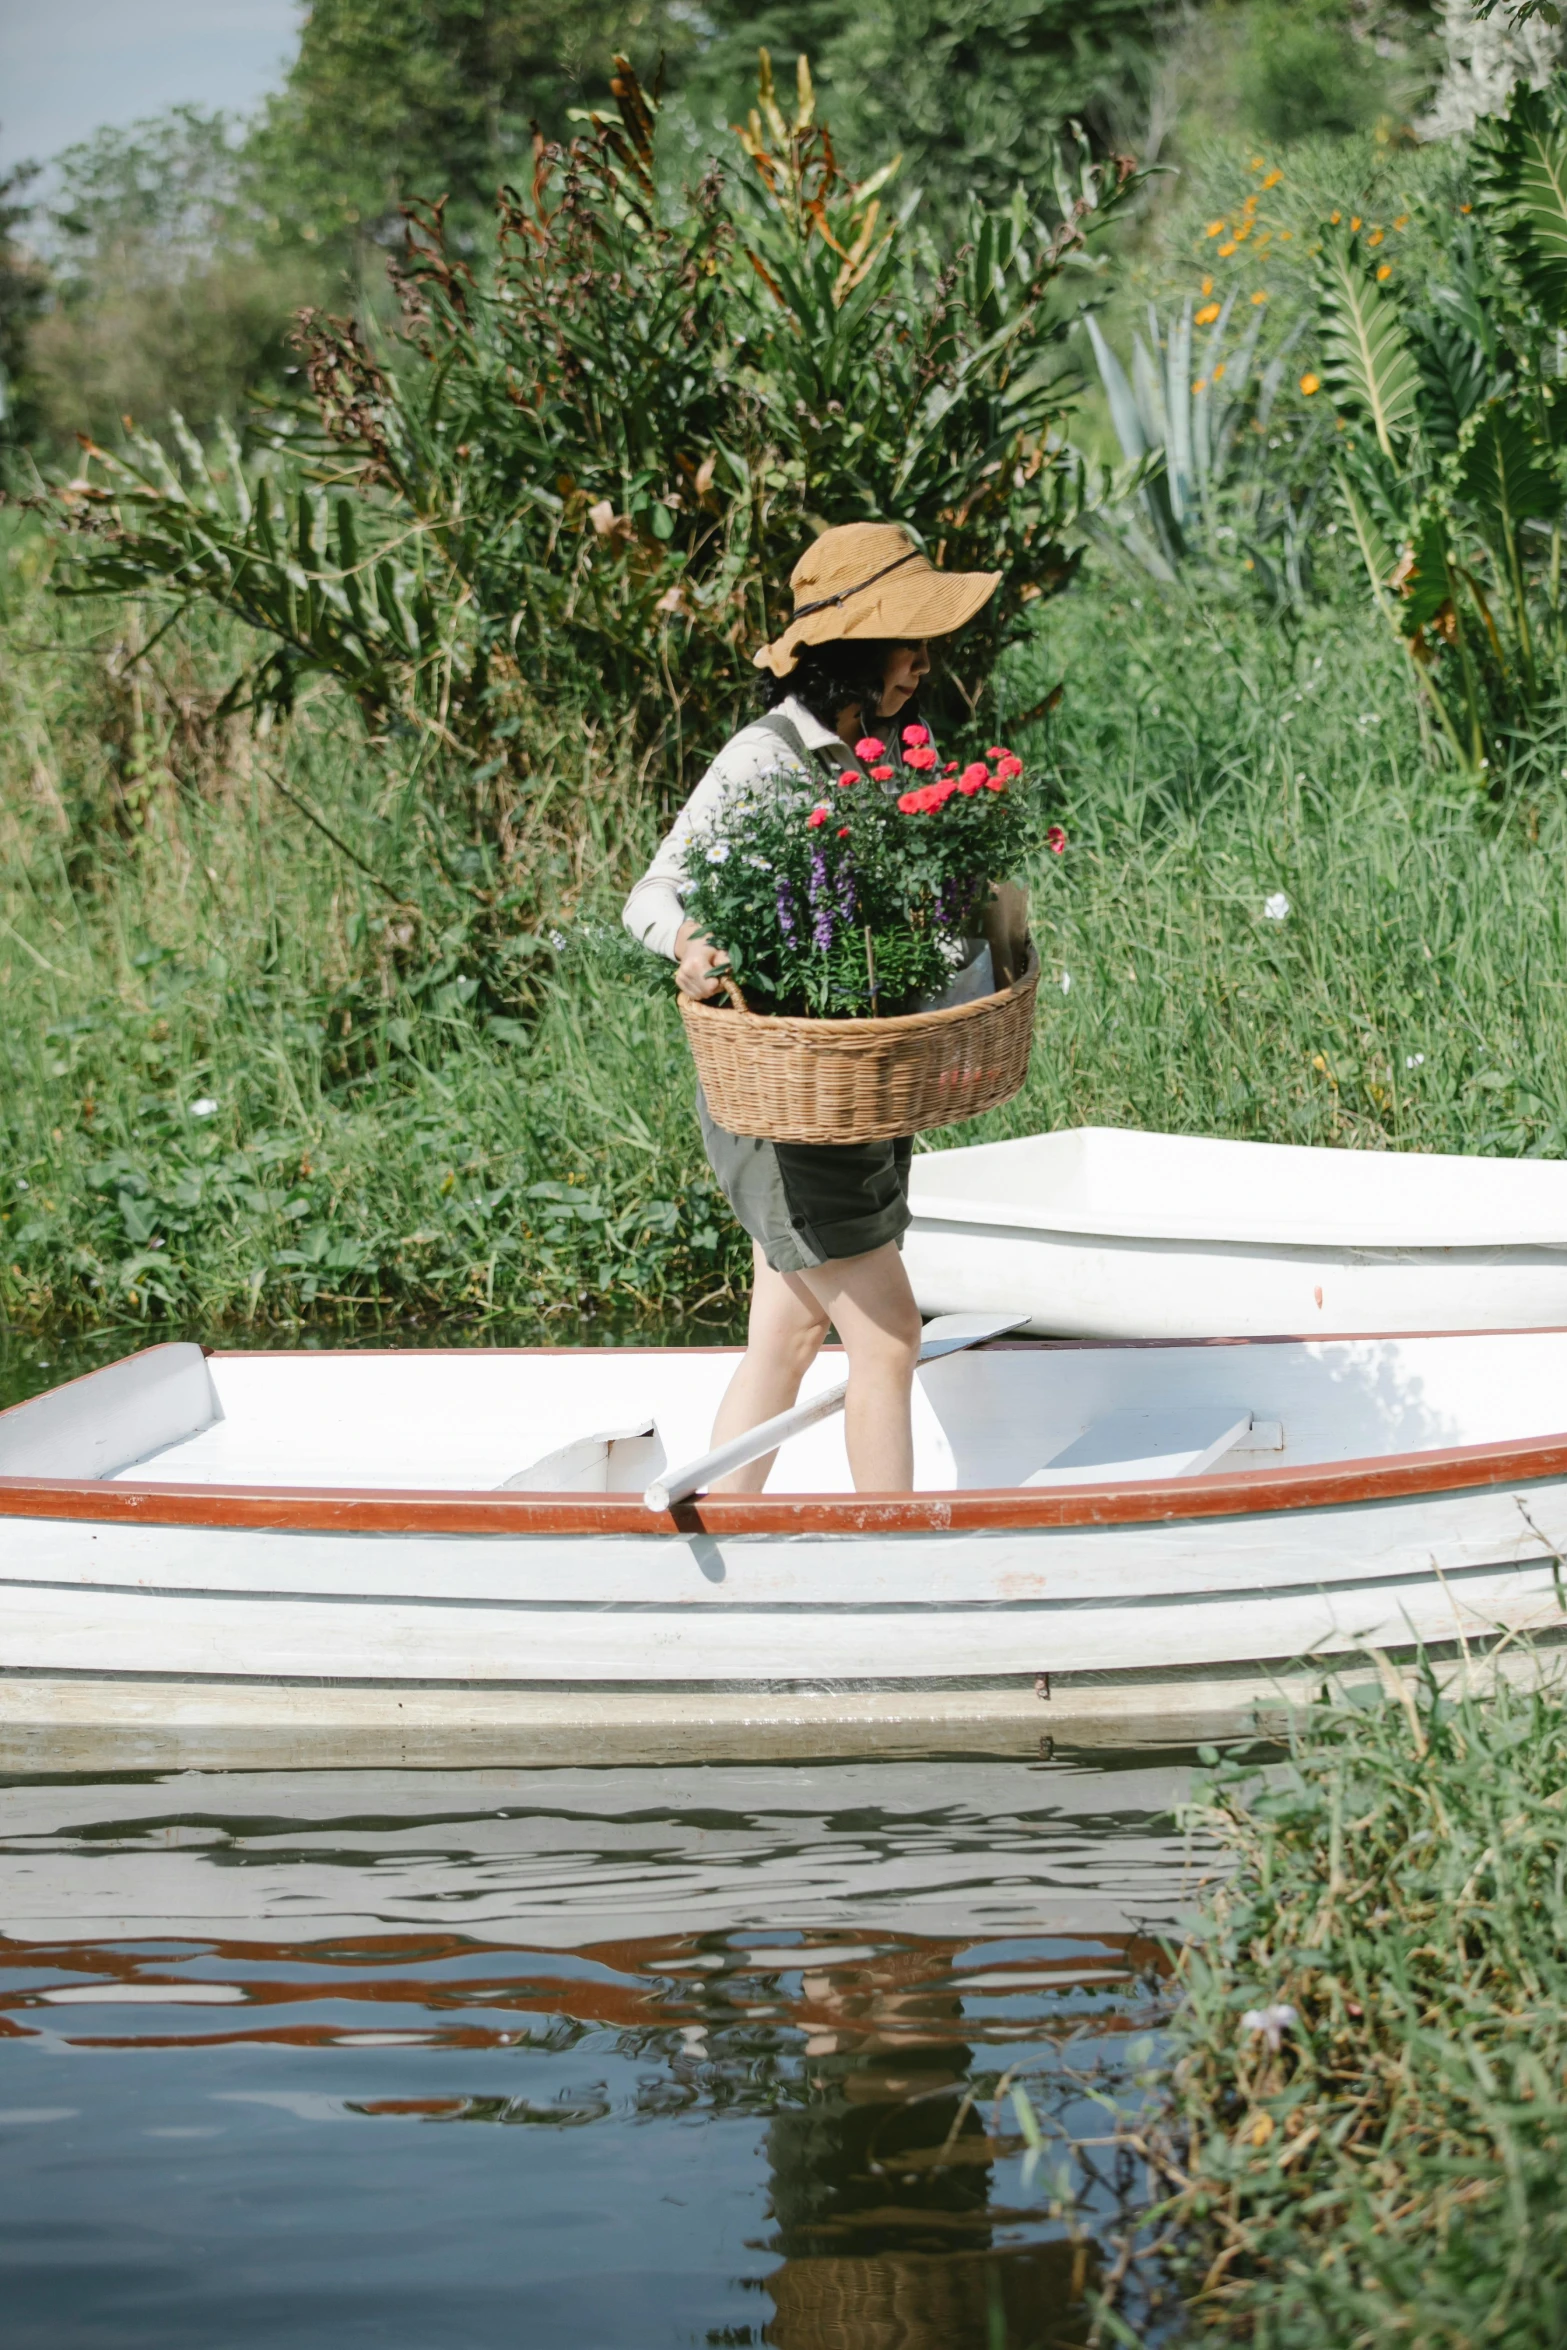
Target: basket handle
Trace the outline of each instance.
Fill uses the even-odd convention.
[[[739,1012],[748,1013],[749,1007],[738,984],[727,969],[717,974],[721,985],[732,1007]]]

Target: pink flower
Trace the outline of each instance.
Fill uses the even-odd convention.
[[[923,725],[911,724],[902,730],[902,740],[905,746],[912,749],[927,745],[929,741],[929,730]]]
[[[996,759],[1008,758],[1012,755],[1005,746],[992,745],[988,747],[986,754],[987,758]]]
[[[881,783],[892,780],[895,771],[890,765],[880,764],[870,768],[869,773],[873,779]]]
[[[959,769],[959,763],[957,760],[949,761],[943,771],[944,774],[956,774]]]
[[[1063,855],[1067,842],[1067,837],[1062,826],[1052,825],[1047,832],[1047,844],[1051,852],[1058,856]]]
[[[826,805],[819,805],[812,810],[807,818],[807,829],[817,829],[828,821],[830,810]]]
[[[994,774],[987,775],[986,780],[987,788],[994,792],[1003,792],[1007,787],[1007,777],[999,771]]]
[[[909,791],[900,795],[897,804],[900,812],[907,814],[919,812],[923,798],[923,792]]]
[[[958,780],[958,789],[966,796],[972,797],[988,782],[988,771],[983,761],[974,761],[964,768]]]
[[[861,779],[857,770],[845,770],[839,774],[837,780],[840,788],[848,788],[854,785]]]
[[[925,772],[935,767],[937,763],[937,755],[934,749],[926,747],[914,747],[907,752],[906,763],[910,768]]]
[[[1004,778],[1009,780],[1022,774],[1024,770],[1022,760],[1010,753],[1003,755],[998,764],[998,771]]]
[[[885,752],[885,743],[879,739],[867,736],[858,741],[854,747],[856,757],[865,760],[879,759]]]

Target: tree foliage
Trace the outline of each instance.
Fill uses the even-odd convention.
[[[412,207],[399,336],[374,351],[351,322],[311,314],[303,328],[314,408],[283,422],[252,486],[234,453],[210,465],[186,435],[183,469],[144,435],[116,454],[94,448],[90,481],[68,493],[81,532],[72,585],[88,594],[146,591],[223,606],[262,630],[268,649],[234,688],[234,702],[285,710],[311,675],[332,677],[358,697],[375,722],[418,726],[456,763],[464,837],[504,867],[525,856],[529,712],[572,706],[629,735],[648,769],[680,789],[747,696],[751,649],[777,629],[781,581],[821,524],[879,516],[902,520],[948,565],[1003,572],[1003,588],[958,647],[952,689],[970,709],[1030,601],[1063,587],[1074,565],[1063,538],[1081,499],[1080,468],[1054,430],[1077,385],[1060,345],[1098,269],[1093,245],[1131,186],[1131,166],[1078,162],[1047,223],[1022,205],[969,217],[963,239],[939,247],[886,204],[893,166],[856,185],[841,175],[802,62],[797,100],[786,116],[766,71],[738,170],[712,172],[678,204],[660,194],[652,104],[622,59],[611,114],[565,148],[539,142],[530,183],[503,191],[485,270],[454,251],[441,204]]]

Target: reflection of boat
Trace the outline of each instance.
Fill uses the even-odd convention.
[[[699,1454],[735,1355],[726,1349],[203,1356],[195,1346],[157,1347],[0,1415],[0,1762],[149,1764],[185,1754],[227,1762],[631,1758],[638,1754],[980,1744],[1065,1734],[1160,1735],[1245,1715],[1277,1664],[1561,1626],[1557,1553],[1567,1542],[1567,1332],[1106,1348],[1017,1341],[931,1363],[919,1374],[916,1493],[878,1498],[850,1493],[839,1421],[823,1422],[785,1449],[769,1494],[646,1510],[639,1490],[665,1461]]]
[[[680,2244],[672,2264],[745,2271],[755,2325],[704,2334],[804,2350],[986,2350],[1004,2314],[1010,2341],[1077,2340],[1096,2248],[1060,2239],[996,2079],[1021,2062],[1058,2157],[1081,2168],[1071,2138],[1105,2132],[1107,2104],[1083,2105],[1084,2068],[1102,2096],[1126,2093],[1130,2051],[1160,2018],[1158,1941],[1194,1888],[1194,1856],[1168,1814],[1187,1784],[1178,1766],[951,1761],[413,1772],[202,1774],[12,1785],[0,1829],[0,2032],[18,2101],[29,2058],[49,2083],[70,2054],[73,2094],[94,2065],[127,2085],[141,2175],[171,2137],[277,2152],[286,2132],[288,2187],[273,2190],[269,2289],[290,2285],[319,2240],[302,2215],[334,2190],[310,2169],[311,2139],[330,2124],[340,2174],[358,2182],[388,2161],[434,2194],[456,2165],[488,2240],[485,2176],[505,2176],[508,2209],[598,2194],[611,2208],[598,2256],[612,2266],[641,2233]],[[507,2287],[518,2338],[643,2342],[644,2328],[608,2323],[577,2275],[569,2334],[540,2312],[540,2248]],[[700,2213],[686,2218],[693,2126],[706,2113],[727,2139],[707,2156]],[[232,2291],[230,2243],[203,2233],[200,2260]],[[76,2209],[96,2217],[91,2164],[72,2147]],[[355,2300],[378,2314],[398,2289],[381,2271]],[[40,2093],[39,2124],[71,2125]],[[290,2190],[302,2222],[279,2225]],[[707,2322],[731,2312],[712,2291]]]
[[[916,1156],[905,1259],[923,1309],[1027,1311],[1034,1329],[1063,1336],[1139,1338],[1561,1327],[1567,1324],[1567,1167],[1558,1162],[1307,1148],[1088,1127]]]
[[[807,1941],[971,1940],[1022,1935],[1142,1936],[1172,1926],[1191,1892],[1194,1852],[1169,1815],[1186,1794],[1186,1769],[1154,1759],[1110,1768],[949,1757],[935,1761],[444,1771],[186,1773],[99,1784],[54,1779],[10,1786],[0,1827],[0,1932],[27,1942],[149,1942],[167,1936],[249,1946],[411,1938],[415,1948],[460,1939],[471,1945],[681,1954],[686,1944],[733,1938],[732,1973],[764,1956],[781,1919]]]

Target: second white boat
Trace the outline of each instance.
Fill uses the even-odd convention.
[[[916,1156],[905,1259],[923,1311],[988,1310],[1027,1314],[1031,1330],[1056,1336],[1141,1339],[1560,1328],[1567,1325],[1567,1163],[1310,1148],[1086,1127]]]

